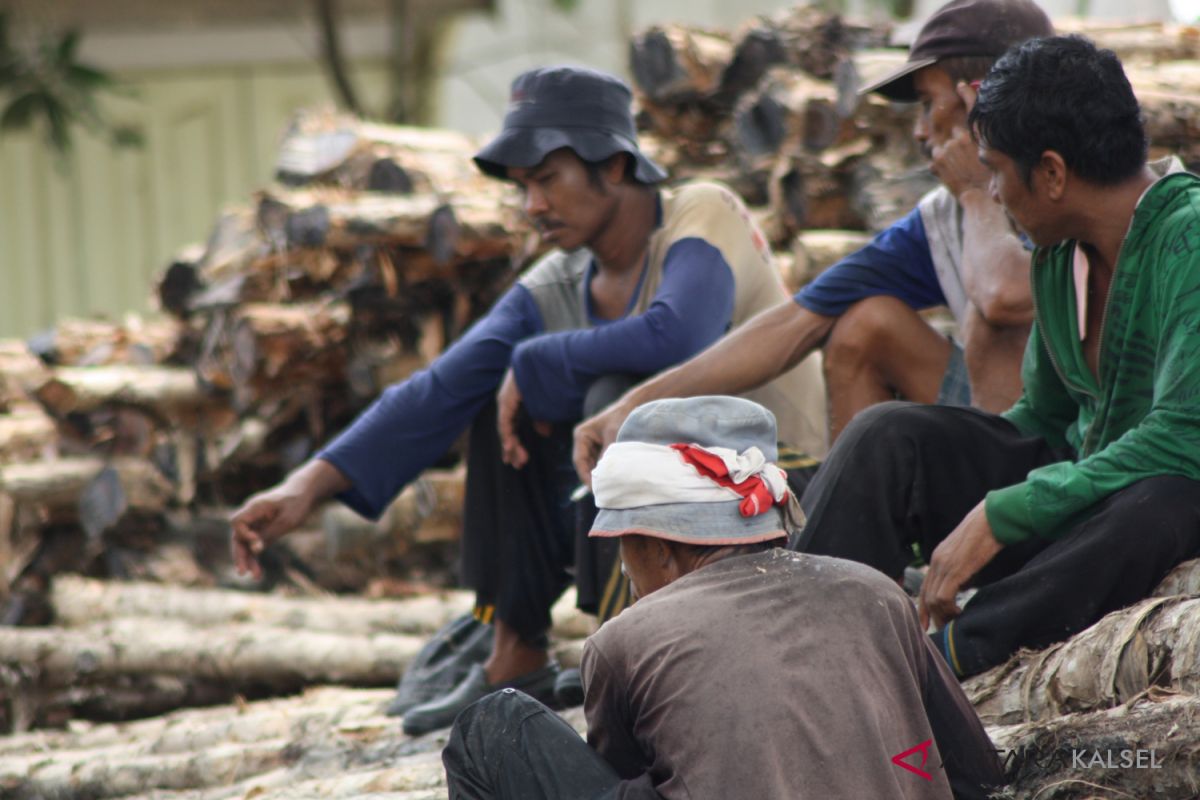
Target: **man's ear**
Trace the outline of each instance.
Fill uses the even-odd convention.
[[[1063,158],[1057,151],[1047,150],[1042,155],[1034,169],[1034,179],[1046,193],[1049,199],[1056,201],[1060,200],[1065,193],[1068,181],[1067,169]]]
[[[660,568],[667,568],[672,562],[676,561],[676,553],[672,543],[666,540],[655,537],[645,537],[651,549],[649,554],[653,563]]]
[[[602,173],[606,182],[613,186],[617,186],[623,182],[626,172],[629,167],[629,160],[633,157],[629,154],[622,151],[610,156],[605,162],[602,168]]]

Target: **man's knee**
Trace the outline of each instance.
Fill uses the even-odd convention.
[[[459,714],[454,723],[456,728],[460,728],[465,736],[472,731],[478,731],[485,736],[492,732],[514,728],[522,721],[543,708],[542,704],[522,692],[512,689],[504,689],[489,694],[466,708]]]
[[[920,439],[940,429],[944,423],[941,407],[903,401],[888,401],[868,407],[854,417],[839,438],[838,445],[843,447],[842,440],[850,441],[861,439],[870,447],[884,449],[903,440]]]
[[[1101,512],[1115,527],[1133,529],[1161,531],[1178,531],[1200,535],[1200,482],[1179,476],[1165,475],[1141,479],[1118,492]],[[1141,541],[1142,537],[1127,537]]]
[[[884,350],[886,342],[897,333],[897,318],[902,315],[912,316],[916,313],[900,300],[887,296],[877,296],[864,299],[849,307],[835,322],[824,348],[824,366],[827,374],[848,365],[868,362]]]

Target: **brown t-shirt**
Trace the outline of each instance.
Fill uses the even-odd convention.
[[[646,774],[663,798],[856,798],[950,798],[953,779],[958,797],[985,796],[978,785],[1000,783],[999,765],[986,733],[954,678],[920,629],[912,602],[883,574],[851,562],[776,549],[760,554],[730,557],[706,566],[649,595],[606,624],[587,641],[582,659],[589,741],[626,780]],[[891,758],[933,739],[922,776],[894,764]],[[921,769],[920,750],[903,760]]]

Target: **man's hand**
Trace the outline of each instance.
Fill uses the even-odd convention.
[[[575,427],[574,431],[573,462],[579,478],[587,486],[591,487],[591,473],[605,449],[615,440],[620,427],[632,409],[620,401],[611,405],[605,410]]]
[[[322,459],[313,459],[294,472],[280,485],[252,497],[231,516],[232,533],[231,546],[236,571],[240,574],[251,573],[257,579],[261,579],[262,573],[259,556],[268,545],[297,527],[305,520],[317,503],[352,487],[349,479],[330,463]]]
[[[966,190],[977,189],[987,195],[991,173],[979,162],[978,148],[966,126],[956,126],[946,141],[932,147],[931,170],[940,181],[959,199]],[[956,89],[968,112],[974,107],[976,91],[965,82],[959,82]]]
[[[517,435],[517,418],[523,401],[513,370],[509,368],[497,393],[497,424],[501,447],[501,456],[504,463],[518,469],[523,468],[529,459],[528,453]],[[552,430],[548,422],[535,421],[533,425],[536,432],[542,436],[549,436]]]
[[[298,493],[285,483],[252,497],[231,516],[232,536],[232,551],[237,574],[251,573],[255,579],[261,579],[262,573],[259,557],[267,545],[299,526],[309,514],[313,506],[313,499],[306,493]]]
[[[956,603],[956,596],[963,586],[999,552],[1004,546],[994,538],[982,501],[972,509],[954,531],[935,548],[918,600],[918,607],[922,629],[927,629],[931,618],[938,629],[961,612]]]

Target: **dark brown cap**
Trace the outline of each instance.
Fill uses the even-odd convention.
[[[885,77],[860,90],[860,95],[876,90],[890,99],[910,102],[917,100],[912,78],[916,71],[948,57],[998,57],[1011,47],[1026,40],[1054,34],[1052,23],[1042,9],[1030,0],[952,0],[933,14],[923,25],[910,49],[909,56],[904,66]]]

